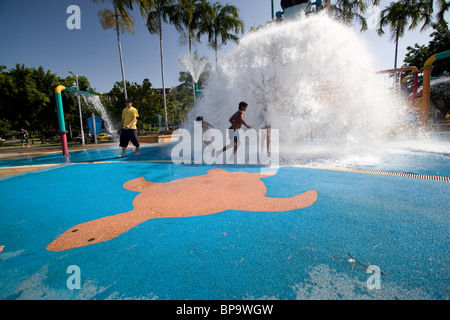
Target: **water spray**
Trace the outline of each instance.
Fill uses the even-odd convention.
[[[98,97],[94,94],[82,91],[64,86],[60,85],[55,88],[55,93],[57,108],[58,121],[59,127],[60,132],[59,132],[61,139],[62,150],[63,156],[69,156],[68,148],[65,124],[63,106],[61,93],[64,89],[68,92],[77,93],[82,95]]]
[[[280,159],[286,163],[314,159],[318,157],[329,158],[373,150],[391,140],[402,136],[415,129],[414,124],[408,122],[410,110],[407,100],[395,92],[385,90],[383,80],[377,75],[373,56],[361,37],[351,28],[334,20],[323,12],[278,23],[272,23],[244,36],[234,50],[230,51],[204,89],[203,96],[189,115],[187,123],[192,122],[198,114],[221,131],[228,127],[227,119],[237,110],[238,102],[244,100],[250,104],[245,116],[248,123],[254,123],[255,130],[266,121],[272,128],[280,130]],[[259,119],[265,109],[265,121]]]
[[[423,84],[422,95],[421,118],[422,126],[427,127],[428,125],[430,109],[430,89],[432,65],[436,60],[441,60],[450,57],[450,50],[449,50],[433,55],[427,59],[424,65],[423,70]]]
[[[193,91],[194,93],[194,102],[195,100],[196,95],[203,93],[201,89],[200,91],[198,87],[198,82],[201,74],[209,61],[205,58],[199,59],[195,57],[190,58],[186,57],[183,57],[179,59],[179,62],[185,66],[192,78],[194,85]]]

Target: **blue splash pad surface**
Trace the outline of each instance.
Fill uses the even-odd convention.
[[[134,148],[127,148],[127,156],[119,158],[121,151],[120,147],[105,148],[75,151],[69,152],[69,157],[64,157],[61,153],[57,153],[41,156],[0,161],[0,167],[5,167],[31,165],[57,164],[72,163],[97,162],[105,162],[116,161],[120,162],[127,161],[169,160],[171,160],[171,147],[177,142],[168,142],[170,143],[152,144],[142,144],[140,151],[141,154],[137,156],[133,156]]]
[[[120,158],[118,156],[121,152],[120,148],[116,147],[101,149],[94,149],[69,152],[69,156],[65,157],[58,153],[41,156],[17,159],[5,160],[0,161],[0,167],[7,167],[37,165],[73,163],[108,162],[125,162],[148,161],[172,161],[171,157],[172,147],[179,142],[167,142],[156,144],[142,144],[139,156],[133,156],[134,152],[132,148],[128,149],[126,157]],[[358,161],[352,162],[347,162],[343,165],[335,160],[325,160],[314,164],[315,166],[336,167],[342,167],[358,169],[376,170],[397,172],[419,174],[446,177],[450,177],[450,153],[417,152],[409,151],[405,153],[389,153],[377,155],[378,158],[375,164],[363,164]],[[300,159],[298,164],[309,164],[311,159]],[[283,165],[283,158],[281,162]]]
[[[318,190],[318,201],[310,207],[286,212],[252,212],[229,210],[206,216],[148,220],[114,239],[97,244],[60,252],[50,252],[45,249],[48,244],[70,227],[83,222],[132,210],[132,202],[137,193],[123,189],[124,182],[142,176],[154,182],[165,182],[203,174],[216,166],[186,166],[169,163],[120,162],[71,164],[2,179],[0,185],[3,200],[0,205],[2,221],[0,228],[0,243],[4,248],[0,255],[0,299],[301,299],[449,299],[449,220],[448,197],[450,186],[447,182],[303,168],[281,167],[275,176],[263,178],[269,197],[288,197],[313,189]],[[367,281],[370,275],[363,266],[376,265],[381,269],[381,289],[367,289]],[[81,272],[81,289],[67,289],[67,267],[77,265]],[[260,168],[248,166],[220,166],[223,170],[255,172]]]
[[[446,177],[450,177],[450,153],[437,153],[415,152],[410,152],[405,154],[387,154],[382,156],[379,163],[375,165],[353,165],[353,167],[360,169],[379,170],[427,175]]]

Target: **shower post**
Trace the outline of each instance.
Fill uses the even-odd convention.
[[[62,150],[63,156],[67,156],[69,155],[68,148],[66,132],[67,133],[65,126],[64,115],[63,109],[61,92],[66,89],[65,86],[60,85],[56,87],[55,92],[56,101],[57,107],[57,111],[59,127],[60,132],[59,132],[61,139]]]
[[[82,91],[61,85],[58,85],[55,90],[55,94],[57,109],[57,113],[59,126],[62,148],[62,152],[64,156],[68,156],[69,154],[67,140],[64,116],[61,91],[65,90],[69,92],[95,96],[97,95],[90,93]]]
[[[420,112],[421,112],[421,122],[423,127],[426,128],[428,127],[429,116],[430,110],[430,89],[431,71],[433,67],[432,65],[427,65],[429,66],[424,66],[423,73],[423,79],[422,100],[422,104]]]
[[[412,72],[413,76],[413,99],[415,99],[417,97],[418,93],[417,94],[418,86],[418,77],[419,71],[417,70]]]

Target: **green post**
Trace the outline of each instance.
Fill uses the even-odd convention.
[[[56,102],[57,108],[58,122],[60,131],[66,131],[65,127],[65,123],[64,116],[62,100],[61,91],[65,89],[65,87],[63,86],[58,86],[55,91]]]
[[[69,156],[68,147],[66,134],[67,132],[65,126],[64,114],[62,101],[62,97],[61,92],[64,90],[71,92],[79,93],[82,94],[87,95],[91,95],[95,96],[95,94],[93,94],[78,90],[60,85],[56,87],[55,91],[55,95],[57,107],[57,112],[59,128],[60,132],[59,133],[61,138],[62,150],[64,156]]]
[[[61,85],[56,87],[55,91],[55,95],[57,107],[57,111],[59,127],[60,132],[59,132],[61,139],[62,150],[63,156],[67,156],[69,155],[68,148],[65,125],[63,108],[62,101],[61,91],[66,89],[67,88]]]

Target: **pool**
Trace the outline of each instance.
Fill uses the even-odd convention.
[[[137,204],[139,191],[127,189],[128,183],[142,177],[147,181],[171,187],[173,183],[218,172],[241,175],[262,172],[258,165],[176,165],[169,160],[172,143],[142,147],[140,157],[117,158],[118,148],[70,152],[70,163],[58,154],[29,159],[0,161],[0,166],[14,166],[57,163],[62,165],[1,179],[0,190],[2,194],[0,236],[0,299],[104,299],[210,300],[277,299],[281,300],[310,299],[449,299],[449,218],[448,198],[450,183],[436,180],[350,171],[341,167],[310,166],[306,163],[295,166],[283,165],[276,169],[276,174],[255,179],[264,183],[267,198],[289,198],[313,190],[317,190],[317,200],[307,207],[284,211],[275,209],[268,211],[233,208],[214,213],[184,217],[156,218],[149,219],[106,241],[60,251],[49,251],[47,245],[75,226],[132,211]],[[410,159],[403,171],[445,176],[449,173],[448,154],[408,152],[365,163],[370,170],[396,171],[404,159]],[[182,199],[185,206],[202,208],[208,204],[183,198],[189,191],[189,182],[186,191],[174,193],[173,200]],[[73,265],[79,269],[79,288],[71,286]],[[212,180],[205,180],[203,191],[206,195],[214,190]],[[376,279],[366,271],[369,266],[377,266],[381,271]],[[371,288],[367,282],[377,280],[381,288]],[[254,201],[250,187],[242,195]],[[150,204],[155,193],[149,193]]]

